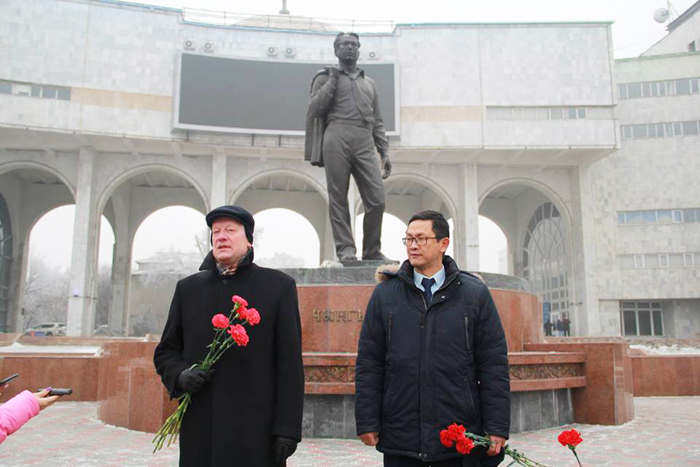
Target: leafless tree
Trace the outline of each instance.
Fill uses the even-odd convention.
[[[67,314],[69,286],[69,274],[67,270],[51,267],[38,258],[32,258],[25,284],[24,315],[24,322],[25,328],[41,322],[66,322]]]

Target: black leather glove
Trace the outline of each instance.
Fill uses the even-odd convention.
[[[272,449],[274,461],[276,465],[282,465],[284,461],[288,458],[295,452],[297,447],[298,441],[294,439],[283,437],[273,437]]]
[[[199,391],[205,384],[210,382],[216,370],[212,369],[207,371],[200,369],[184,369],[178,377],[177,384],[182,391],[193,394]]]

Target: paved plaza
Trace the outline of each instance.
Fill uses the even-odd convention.
[[[155,454],[151,453],[151,434],[105,425],[96,419],[96,402],[63,402],[54,405],[29,422],[0,446],[0,466],[98,466],[102,467],[143,466],[177,466],[177,448],[173,446]],[[670,397],[666,398],[635,398],[636,420],[622,426],[604,426],[575,424],[563,428],[574,428],[581,432],[584,441],[577,449],[584,466],[612,466],[621,467],[644,466],[664,466],[673,467],[700,466],[700,443],[696,440],[700,429],[700,397]],[[301,443],[297,452],[288,463],[288,467],[349,467],[354,466],[381,467],[381,455],[355,440],[307,439]],[[550,467],[573,467],[577,465],[573,456],[569,451],[558,444],[556,439],[562,428],[515,434],[510,441],[511,445]]]

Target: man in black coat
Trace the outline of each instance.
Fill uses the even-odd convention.
[[[301,329],[295,281],[284,273],[253,265],[253,241],[254,221],[251,214],[239,206],[222,206],[208,213],[205,220],[211,229],[213,250],[206,257],[198,273],[178,281],[161,341],[155,351],[154,362],[158,373],[171,396],[176,398],[186,392],[193,394],[192,401],[185,414],[180,433],[180,466],[211,466],[270,467],[283,465],[301,439],[304,385],[301,345]],[[233,306],[232,295],[240,296],[259,312],[261,319],[258,325],[246,328],[250,339],[247,346],[229,348],[209,372],[189,368],[204,359],[214,336],[212,317],[219,313],[228,314]]]
[[[384,465],[388,467],[451,467],[497,465],[503,458],[503,448],[509,435],[510,417],[510,390],[506,340],[498,313],[487,287],[475,276],[459,270],[453,259],[444,255],[449,243],[449,227],[444,217],[436,211],[424,211],[413,216],[409,222],[405,240],[408,257],[397,272],[383,272],[384,281],[377,286],[369,302],[359,341],[356,374],[356,428],[362,441],[384,453]],[[463,424],[468,432],[489,436],[493,444],[488,450],[477,448],[464,458],[454,449],[441,445],[439,433],[453,423]]]

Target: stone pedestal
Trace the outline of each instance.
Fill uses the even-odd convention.
[[[547,338],[551,342],[525,345],[528,351],[539,352],[575,352],[585,354],[585,386],[573,391],[574,418],[577,423],[615,425],[626,423],[634,419],[633,383],[632,364],[628,345],[624,338],[580,338]]]

